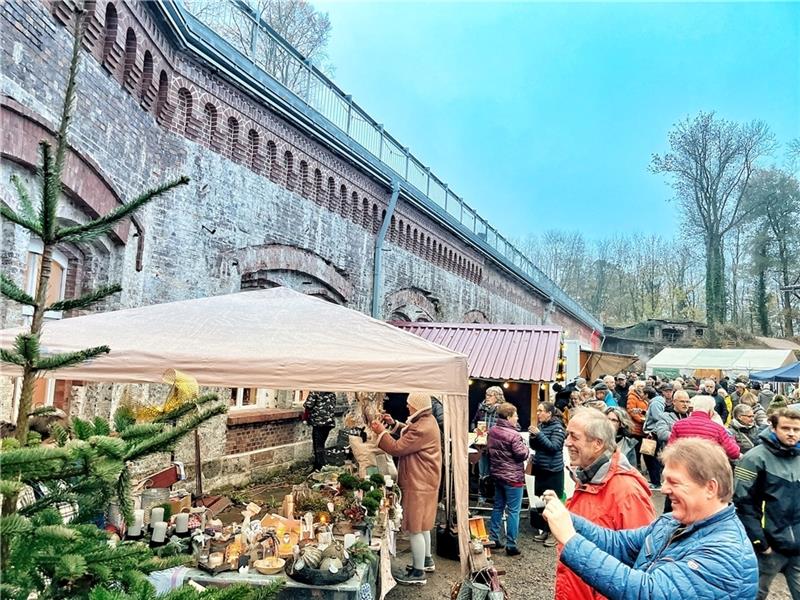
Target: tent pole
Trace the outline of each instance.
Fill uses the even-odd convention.
[[[198,431],[196,428],[194,431],[195,462],[196,495],[199,499],[203,497],[201,464],[200,451],[200,440]]]

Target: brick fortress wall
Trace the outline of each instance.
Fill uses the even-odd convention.
[[[121,281],[124,291],[101,307],[106,310],[233,292],[254,287],[287,285],[367,313],[370,308],[374,241],[388,203],[389,191],[225,81],[171,47],[143,4],[118,1],[91,3],[72,138],[74,182],[67,185],[61,219],[81,221],[169,177],[186,173],[193,182],[141,211],[134,226],[121,228],[96,245],[71,249],[75,261],[67,271],[72,290],[87,290],[107,281]],[[401,200],[392,219],[384,259],[383,318],[520,323],[540,323],[547,318],[544,303],[467,244]],[[7,1],[0,4],[2,112],[2,200],[15,207],[17,202],[6,181],[15,172],[30,182],[35,158],[13,141],[56,127],[71,44],[72,2]],[[289,452],[271,452],[291,437],[300,444],[291,459],[311,450],[294,416],[277,423],[262,419],[256,437],[221,417],[203,430],[209,442],[205,462],[221,461],[220,473],[257,467],[265,456],[283,463]],[[2,268],[20,279],[30,239],[12,224],[2,223]],[[116,399],[113,392],[99,393],[95,385],[73,385],[73,413],[109,415]],[[0,306],[0,319],[4,327],[20,324],[23,315],[6,303]],[[585,328],[564,314],[557,321],[583,336]],[[0,387],[4,410],[10,405],[8,381]],[[253,458],[259,451],[250,438],[263,445],[259,461]],[[91,176],[92,186],[81,186]]]

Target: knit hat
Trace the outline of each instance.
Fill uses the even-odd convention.
[[[416,412],[425,409],[431,409],[431,398],[429,394],[416,392],[417,393],[410,393],[407,400],[407,404]]]
[[[604,382],[600,382],[595,385],[593,389],[596,391],[608,391],[608,387]]]

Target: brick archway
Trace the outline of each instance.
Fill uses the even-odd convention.
[[[313,251],[293,246],[276,244],[253,246],[235,252],[239,265],[239,271],[242,275],[242,289],[249,289],[282,285],[289,287],[306,294],[313,295],[344,305],[348,304],[354,297],[354,288],[343,271]]]
[[[439,300],[426,291],[419,288],[412,287],[398,290],[387,296],[384,307],[384,313],[389,320],[398,320],[415,322],[420,321],[433,322],[438,320],[439,311]]]
[[[475,309],[468,311],[464,315],[462,320],[466,323],[490,323],[490,320],[486,314],[480,310]]]

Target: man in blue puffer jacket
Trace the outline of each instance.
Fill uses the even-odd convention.
[[[752,547],[730,501],[733,493],[733,476],[726,456],[718,445],[699,438],[685,438],[670,444],[663,453],[664,469],[663,492],[672,500],[673,512],[662,516],[648,526],[632,530],[612,531],[570,514],[552,492],[545,493],[547,504],[544,514],[553,534],[563,546],[559,559],[598,593],[610,599],[664,600],[683,599],[712,600],[754,600],[758,585],[758,566]]]

